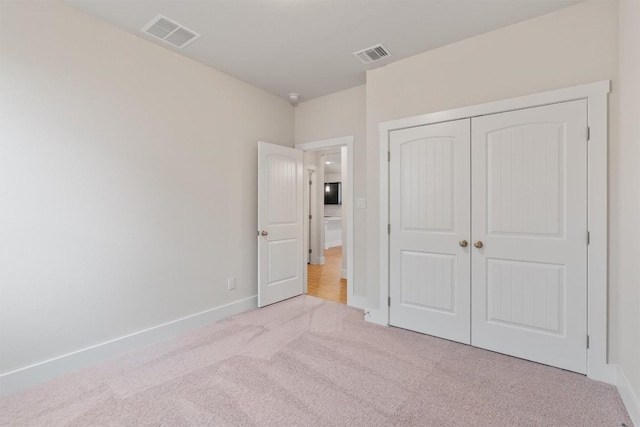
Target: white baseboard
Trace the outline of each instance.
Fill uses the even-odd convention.
[[[347,304],[352,307],[360,309],[365,310],[367,302],[366,298],[365,297],[357,296],[353,295],[355,296],[348,297],[348,299]]]
[[[310,262],[311,260],[310,264],[319,265],[325,264],[325,257],[323,256],[312,256]]]
[[[174,336],[206,325],[257,307],[257,294],[250,297],[162,324],[96,345],[79,350],[9,372],[0,375],[0,396],[5,396],[29,387],[121,354],[161,341]]]
[[[364,317],[366,321],[380,325],[384,326],[388,326],[388,316],[386,310],[380,310],[376,309],[364,308],[365,313]]]
[[[624,404],[629,414],[631,419],[635,426],[640,426],[640,397],[636,395],[634,391],[631,387],[624,373],[619,366],[616,366],[617,370],[617,388],[620,394]]]
[[[328,249],[333,247],[342,246],[342,241],[340,240],[336,240],[334,241],[329,241],[325,242],[325,249]]]

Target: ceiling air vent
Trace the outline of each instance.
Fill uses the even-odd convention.
[[[378,44],[373,46],[354,53],[354,54],[361,62],[365,64],[369,64],[383,59],[392,56],[390,52],[383,44]]]
[[[176,22],[169,19],[161,15],[158,15],[142,29],[142,31],[175,47],[179,48],[183,48],[195,40],[200,37],[200,35]]]

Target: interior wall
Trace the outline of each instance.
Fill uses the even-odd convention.
[[[366,130],[366,90],[364,85],[349,89],[300,103],[295,109],[295,144],[351,135],[355,136],[353,165],[354,193],[350,196],[354,204],[358,198],[366,199],[367,189],[366,163],[367,155]],[[362,298],[366,297],[367,235],[367,209],[359,209],[354,206],[354,284],[354,295]]]
[[[1,325],[0,374],[63,354],[257,294],[257,144],[258,139],[293,147],[294,112],[288,102],[176,53],[135,36],[59,2],[2,2],[0,17],[0,163],[0,260],[0,321]],[[227,290],[227,277],[237,277],[236,290]]]
[[[366,96],[367,128],[367,196],[368,200],[367,281],[368,308],[375,309],[380,307],[380,281],[378,266],[380,262],[379,241],[379,145],[378,124],[384,121],[482,103],[607,79],[614,80],[610,115],[616,118],[617,40],[617,2],[586,1],[564,9],[423,53],[367,72]],[[617,142],[613,123],[610,144],[614,151]],[[610,169],[614,171],[617,166],[614,159]]]
[[[341,243],[342,259],[341,263],[342,277],[346,279],[347,259],[347,236],[348,220],[347,216],[349,200],[349,196],[346,165],[347,147],[341,147],[341,171],[337,173],[325,173],[325,183],[341,183],[341,187],[342,197],[340,205],[336,205],[324,204],[324,217],[334,216],[342,218],[341,223]]]
[[[637,405],[640,405],[640,230],[640,40],[640,1],[621,1],[619,13],[619,78],[617,84],[620,104],[619,113],[619,136],[612,162],[612,184],[615,188],[616,197],[611,199],[612,220],[611,225],[612,239],[610,264],[612,281],[612,309],[611,324],[613,333],[611,338],[612,360],[619,365],[635,393]]]

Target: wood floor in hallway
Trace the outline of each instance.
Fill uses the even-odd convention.
[[[308,264],[308,294],[317,297],[346,304],[347,299],[346,295],[347,289],[347,283],[346,279],[341,279],[342,257],[342,246],[325,249],[325,265],[313,264]]]

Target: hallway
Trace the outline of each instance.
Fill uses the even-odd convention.
[[[325,265],[313,264],[308,264],[308,289],[307,294],[313,296],[346,304],[347,300],[346,295],[347,287],[347,283],[346,279],[341,279],[342,253],[342,246],[325,249]]]

